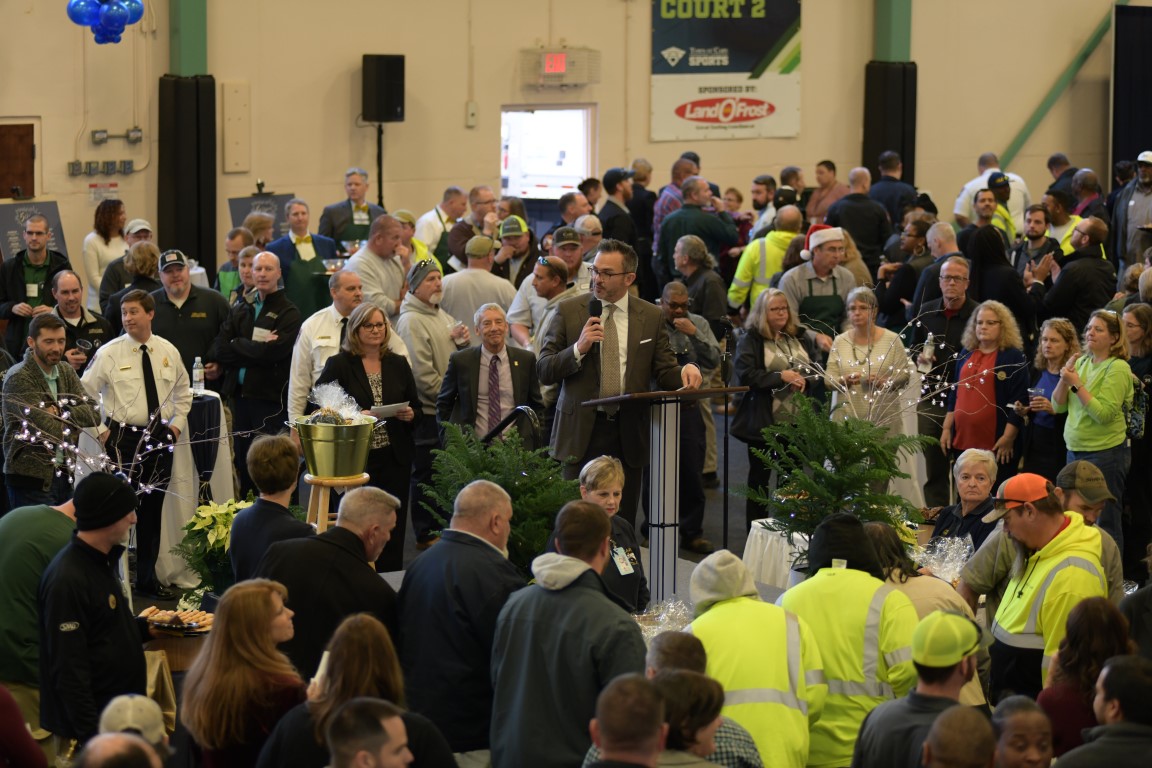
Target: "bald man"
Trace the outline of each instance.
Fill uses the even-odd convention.
[[[852,236],[863,259],[874,277],[877,273],[884,245],[891,235],[892,227],[889,215],[884,206],[867,196],[871,188],[871,172],[866,168],[858,167],[851,170],[848,177],[850,193],[831,206],[823,222],[834,227],[842,227]]]

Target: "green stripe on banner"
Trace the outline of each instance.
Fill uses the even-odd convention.
[[[799,68],[801,63],[801,47],[798,43],[795,50],[789,58],[785,60],[780,70],[780,74],[790,74]]]
[[[800,29],[800,21],[798,18],[788,29],[785,35],[781,36],[774,47],[763,57],[750,74],[749,79],[758,79],[769,67],[776,58],[786,47],[792,43],[793,39],[799,35]],[[798,65],[798,52],[796,57]]]

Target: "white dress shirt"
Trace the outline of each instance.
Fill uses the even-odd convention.
[[[340,350],[341,314],[331,305],[310,316],[302,325],[293,350],[290,371],[288,397],[288,420],[293,421],[304,414],[312,387],[329,359]],[[407,358],[409,350],[393,326],[389,331],[388,346],[390,350]]]
[[[81,380],[90,395],[101,400],[103,415],[109,420],[127,425],[145,426],[149,420],[144,384],[140,344],[125,334],[100,346],[96,351],[92,361]],[[188,416],[192,401],[189,378],[179,352],[170,342],[154,334],[146,340],[155,379],[162,419],[183,434],[187,432]],[[108,431],[106,426],[101,426],[100,433]]]

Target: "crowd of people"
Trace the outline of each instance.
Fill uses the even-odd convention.
[[[119,562],[128,529],[136,527],[135,592],[165,601],[176,596],[154,571],[173,445],[189,439],[190,382],[201,375],[226,405],[239,493],[258,495],[231,529],[235,585],[225,592],[176,707],[202,765],[577,765],[1021,765],[1056,754],[1073,766],[1150,745],[1152,683],[1148,587],[1122,600],[1125,580],[1145,583],[1152,524],[1143,395],[1152,363],[1152,280],[1142,277],[1152,210],[1152,151],[1116,165],[1117,186],[1106,200],[1097,175],[1052,155],[1052,183],[1035,205],[1025,183],[987,154],[955,203],[952,223],[906,180],[896,152],[838,182],[834,162],[821,161],[812,190],[796,165],[752,180],[750,214],[738,189],[720,192],[686,151],[658,191],[646,160],[608,170],[558,200],[559,220],[548,227],[530,225],[523,200],[453,186],[423,215],[368,204],[368,172],[348,169],[345,200],[325,207],[314,232],[307,201],[289,200],[279,238],[271,215],[255,212],[225,235],[226,262],[213,289],[193,284],[191,259],[178,249],[159,250],[151,225],[113,200],[100,203],[79,270],[49,248],[45,218],[25,221],[25,249],[0,267],[0,316],[8,320],[3,398],[6,515],[0,520],[0,572],[11,591],[1,680],[28,726],[4,737],[89,765],[124,750],[163,760],[169,748],[124,696],[145,694],[143,643],[154,631],[130,610]],[[679,545],[705,557],[691,576],[695,619],[686,633],[662,633],[646,647],[633,614],[648,607],[640,497],[649,458],[649,408],[617,397],[708,384],[749,387],[731,413],[731,434],[749,445],[749,486],[769,487],[763,428],[789,424],[799,395],[826,402],[830,418],[859,418],[902,431],[913,408],[926,447],[924,497],[938,537],[971,537],[974,551],[954,587],[916,566],[892,527],[831,514],[811,536],[807,580],[766,604],[739,558],[714,548],[703,532],[704,489],[717,484],[714,403],[704,397],[681,406]],[[425,487],[447,422],[493,440],[513,426],[550,453],[583,496],[560,509],[530,584],[506,559],[513,512],[507,492],[485,479],[468,484],[438,522]],[[313,386],[337,382],[364,412],[393,406],[368,448],[368,485],[342,494],[335,526],[319,535],[289,513],[300,475],[300,438],[282,427],[311,413]],[[83,429],[101,441],[108,468],[74,483]],[[408,527],[418,549],[397,593],[375,573],[402,570]],[[749,500],[746,524],[774,511]]]

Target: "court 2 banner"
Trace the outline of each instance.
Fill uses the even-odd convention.
[[[800,0],[652,0],[651,141],[736,139],[798,136],[800,131]]]

